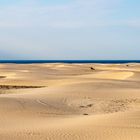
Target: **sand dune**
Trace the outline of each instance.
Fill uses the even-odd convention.
[[[116,71],[118,72],[114,71],[116,72],[108,71],[102,71],[104,72],[100,72],[92,75],[91,74],[87,75],[82,75],[86,78],[91,78],[106,79],[123,80],[128,78],[132,76],[133,76],[134,73],[132,72],[121,72],[123,71],[120,72]]]
[[[1,76],[5,76],[0,79],[0,125],[0,139],[3,140],[56,140],[140,140],[140,85],[139,87],[140,79],[140,75],[139,71],[140,65],[136,64],[132,64],[127,68],[125,64],[120,65],[82,64],[38,64],[24,65],[8,64],[0,65],[1,72]],[[94,71],[89,68],[92,66],[96,67]],[[8,86],[13,88],[4,88]],[[39,86],[40,88],[34,88]]]

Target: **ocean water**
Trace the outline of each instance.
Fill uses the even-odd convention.
[[[131,63],[140,63],[140,60],[0,60],[0,63],[8,63],[23,64],[27,64],[42,63],[70,63],[68,64],[77,63],[95,63],[110,64],[116,64]]]

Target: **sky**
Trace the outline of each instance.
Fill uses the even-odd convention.
[[[76,60],[84,59],[101,60],[111,60],[140,59],[140,0],[0,0],[0,60],[20,59],[51,60],[75,59]]]

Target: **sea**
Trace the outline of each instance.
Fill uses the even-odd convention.
[[[0,60],[0,63],[8,63],[23,64],[29,64],[44,63],[66,63],[70,64],[79,63],[94,63],[109,64],[116,64],[131,63],[140,63],[140,60]]]

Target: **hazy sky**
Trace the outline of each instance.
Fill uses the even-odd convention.
[[[0,59],[140,59],[140,0],[0,0]]]

